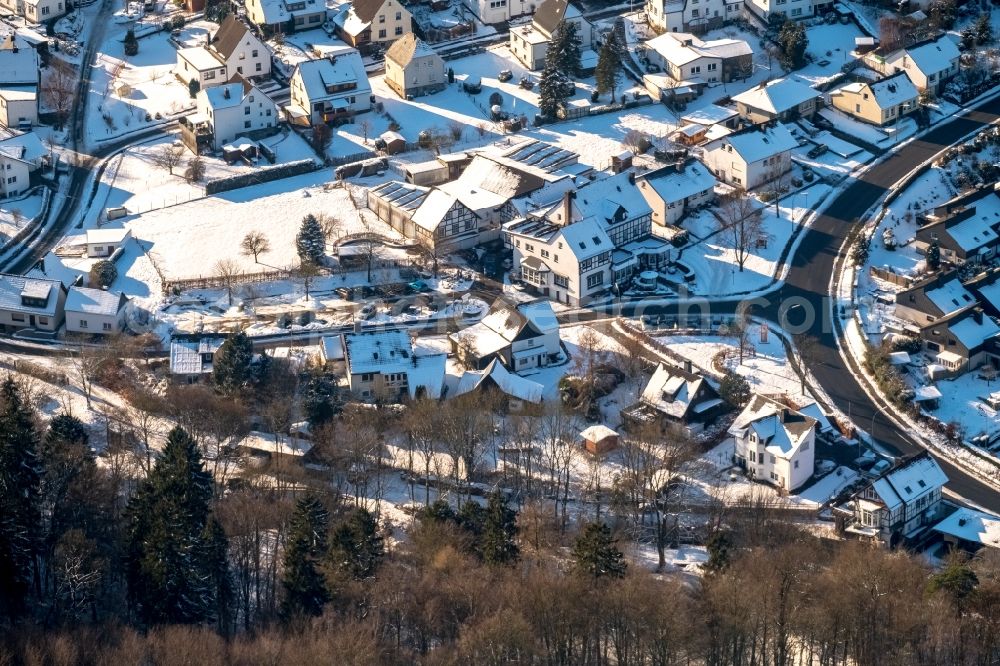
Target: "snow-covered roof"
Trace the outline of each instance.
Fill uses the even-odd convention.
[[[900,72],[877,82],[868,84],[875,100],[881,109],[887,109],[913,100],[918,97],[918,91],[905,72]]]
[[[407,66],[415,59],[431,56],[440,58],[432,47],[421,40],[413,33],[408,33],[395,41],[385,53],[385,59],[393,62],[403,68]]]
[[[937,400],[941,398],[942,394],[938,388],[931,385],[918,387],[915,391],[915,395],[914,400],[917,402],[923,402]]]
[[[718,147],[725,149],[726,145],[731,145],[733,150],[739,154],[746,163],[754,163],[796,148],[798,144],[793,136],[783,124],[778,123],[774,126],[767,128],[754,128],[730,134],[709,147],[714,150]]]
[[[678,67],[704,57],[711,58],[733,58],[752,54],[753,50],[745,40],[723,39],[704,41],[689,33],[675,33],[667,32],[647,42],[647,46],[658,52],[668,63]]]
[[[338,334],[333,336],[325,336],[321,338],[321,352],[325,361],[330,361],[343,360],[345,356],[343,348],[342,339]]]
[[[904,503],[911,503],[919,497],[945,485],[948,479],[934,458],[925,453],[917,456],[897,467],[889,470],[872,482],[872,488],[876,492],[888,509],[892,510]]]
[[[183,59],[194,67],[197,71],[202,72],[209,70],[224,68],[226,64],[216,52],[204,46],[197,46],[188,48],[178,49],[177,54],[179,59]]]
[[[972,295],[963,285],[956,275],[951,279],[944,282],[934,289],[925,290],[925,296],[944,314],[952,313],[974,304],[976,300]]]
[[[744,92],[733,96],[732,99],[749,107],[779,114],[796,108],[801,104],[813,99],[820,97],[820,93],[808,86],[794,79],[784,78],[760,85]]]
[[[294,456],[303,456],[313,448],[313,444],[308,440],[297,437],[276,436],[275,434],[251,431],[236,446],[274,454]]]
[[[675,419],[684,419],[689,410],[696,410],[700,403],[716,400],[718,396],[714,390],[710,390],[703,397],[705,399],[696,404],[697,397],[708,385],[704,378],[683,372],[679,369],[660,363],[642,392],[641,401],[668,416]]]
[[[292,78],[298,77],[301,81],[307,97],[311,103],[335,96],[352,95],[368,95],[371,89],[360,53],[354,49],[343,51],[332,57],[299,62]],[[357,88],[328,92],[328,88],[348,83],[356,83]]]
[[[949,36],[943,36],[935,41],[918,46],[905,49],[905,54],[924,75],[934,74],[946,70],[952,65],[952,61],[956,60],[961,56],[957,44]]]
[[[433,233],[444,220],[452,207],[459,203],[457,197],[440,189],[434,188],[424,197],[411,218],[414,224]]]
[[[640,189],[651,188],[666,203],[681,201],[687,198],[713,189],[716,183],[716,179],[704,165],[695,160],[690,160],[681,166],[670,165],[648,173],[640,178],[639,185]]]
[[[87,244],[94,244],[121,243],[131,236],[131,232],[128,228],[102,227],[103,228],[88,229],[86,232],[86,240]]]
[[[451,339],[461,344],[468,344],[480,358],[496,353],[509,346],[516,340],[525,339],[539,335],[558,334],[558,322],[550,301],[542,299],[526,303],[515,304],[502,297],[495,300],[489,311],[478,323],[452,335]]]
[[[0,86],[0,96],[9,102],[16,101],[31,101],[36,99],[38,95],[37,85],[32,84],[25,85],[6,85]]]
[[[512,147],[501,152],[501,156],[508,160],[525,166],[534,167],[549,173],[554,173],[578,164],[579,160],[578,154],[561,147],[534,139],[528,139],[517,143]]]
[[[761,441],[765,443],[765,449],[771,454],[786,459],[792,458],[804,443],[810,442],[810,436],[817,423],[815,419],[790,408],[779,402],[765,396],[755,394],[730,427],[729,432],[736,437],[742,437],[747,430],[753,430]]]
[[[410,397],[415,397],[421,386],[429,397],[439,398],[443,385],[446,361],[446,355],[438,353],[425,354],[413,347],[409,334],[403,330],[390,330],[388,331],[366,331],[343,334],[343,346],[349,374],[406,373]]]
[[[955,537],[965,542],[976,543],[993,548],[1000,548],[1000,517],[981,511],[965,507],[961,507],[932,528],[936,531]]]
[[[533,403],[541,403],[544,387],[538,383],[510,372],[498,359],[493,359],[484,371],[480,372],[472,371],[466,371],[460,379],[455,395],[461,395],[485,386],[494,386],[504,393],[518,399]]]
[[[593,218],[589,218],[560,228],[557,235],[561,236],[568,250],[572,252],[577,261],[581,261],[605,252],[610,252],[614,247],[602,224]]]
[[[13,49],[0,50],[0,84],[37,84],[39,80],[39,61],[37,52],[32,48],[19,48]]]
[[[605,425],[598,424],[589,427],[580,432],[580,437],[587,441],[594,442],[598,442],[609,437],[617,437],[618,433]]]
[[[992,194],[977,201],[974,208],[968,216],[956,223],[952,224],[945,222],[945,231],[958,245],[962,249],[967,252],[973,252],[980,248],[994,243],[998,238],[997,228],[1000,224],[1000,196]]]
[[[904,351],[898,351],[889,353],[889,360],[892,365],[900,366],[909,364],[911,361],[910,355]]]
[[[69,288],[64,307],[67,312],[76,312],[90,314],[115,316],[128,300],[121,293],[97,289],[73,286]]]
[[[971,312],[957,320],[949,323],[948,328],[953,335],[969,350],[975,349],[982,345],[984,341],[1000,334],[1000,328],[994,320],[984,314]]]
[[[47,154],[48,152],[43,144],[41,139],[35,132],[31,132],[15,133],[0,140],[0,151],[9,156],[28,162],[34,163]]]
[[[207,336],[196,339],[172,339],[170,349],[170,372],[174,374],[189,375],[210,373],[213,369],[213,360],[208,360],[204,355],[214,355],[224,342],[225,338],[221,336]]]
[[[56,312],[57,300],[54,296],[54,292],[62,287],[60,281],[37,278],[28,278],[18,275],[0,274],[0,310],[14,312],[41,315],[55,316]],[[22,295],[34,298],[43,298],[47,300],[43,307],[26,305],[22,302]]]
[[[797,409],[800,413],[816,420],[821,432],[829,432],[833,430],[833,427],[826,415],[814,399],[804,404],[800,404]]]
[[[292,10],[288,8],[286,0],[248,0],[248,5],[252,3],[259,6],[266,25],[273,25],[289,21],[293,16],[321,12],[325,12],[325,3],[321,3],[316,0],[304,0],[305,8]]]
[[[629,172],[623,172],[609,177],[589,182],[578,189],[572,199],[574,221],[584,220],[592,218],[607,226],[644,216],[651,215],[652,211],[645,199],[640,194],[634,182],[634,175]],[[556,205],[554,211],[561,209],[561,203]]]
[[[731,109],[713,104],[709,104],[685,113],[681,116],[681,120],[686,123],[696,123],[706,125],[710,125],[718,123],[723,123],[738,115],[737,111]]]
[[[543,187],[551,176],[542,169],[518,163],[513,160],[499,156],[476,155],[456,180],[440,185],[439,188],[453,195],[475,212],[499,207],[516,197],[524,196]]]

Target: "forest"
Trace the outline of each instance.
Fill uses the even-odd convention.
[[[712,517],[704,534],[710,558],[698,574],[629,560],[627,542],[638,537],[620,503],[610,501],[596,512],[572,513],[556,485],[512,503],[504,494],[414,493],[420,507],[405,530],[394,529],[354,491],[372,480],[352,475],[358,448],[379,440],[379,430],[397,426],[417,435],[431,427],[460,443],[469,436],[470,418],[489,410],[415,405],[405,414],[390,410],[329,412],[319,440],[329,463],[314,470],[269,468],[219,481],[218,434],[236,405],[198,386],[167,394],[160,409],[179,409],[184,415],[155,448],[109,424],[109,443],[97,453],[82,422],[66,413],[45,420],[33,405],[31,383],[9,376],[0,386],[0,664],[619,664],[792,665],[995,664],[1000,656],[1000,558],[993,553],[970,558],[954,554],[943,568],[933,569],[915,555],[819,537],[762,503]],[[521,427],[550,427],[555,418],[521,422]],[[669,433],[658,447],[677,447]],[[122,418],[141,431],[142,418]]]

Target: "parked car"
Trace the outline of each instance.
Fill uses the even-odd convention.
[[[826,144],[819,143],[807,152],[807,156],[811,158],[815,158],[820,156],[827,152],[829,148]]]
[[[358,310],[357,314],[358,318],[365,320],[370,319],[374,316],[376,312],[376,308],[374,304],[368,303]]]
[[[534,83],[530,77],[526,76],[520,80],[519,85],[522,89],[530,90],[534,88]]]
[[[498,75],[498,81],[503,82],[509,81],[513,78],[513,74],[511,70],[505,70],[500,71]]]
[[[660,73],[662,69],[658,65],[651,63],[646,65],[646,69],[647,73]]]
[[[471,94],[478,94],[482,89],[481,79],[477,76],[470,76],[463,82],[462,86],[464,91]]]
[[[892,467],[892,463],[888,460],[880,460],[873,465],[869,471],[869,474],[873,476],[879,476],[890,469]]]

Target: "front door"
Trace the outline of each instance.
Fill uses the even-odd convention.
[[[34,328],[36,324],[36,320],[35,315],[29,315],[29,325]]]

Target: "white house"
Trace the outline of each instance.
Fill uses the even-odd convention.
[[[184,82],[197,81],[201,89],[224,84],[237,75],[247,78],[269,77],[271,72],[271,54],[269,48],[234,14],[230,14],[223,22],[219,29],[205,45],[181,49],[177,51],[176,75]]]
[[[649,22],[658,32],[693,32],[700,33],[720,27],[724,23],[734,20],[740,16],[744,5],[743,0],[647,0],[645,7]]]
[[[13,332],[28,328],[53,332],[58,330],[63,321],[66,296],[66,288],[57,280],[24,277],[19,275],[0,274],[0,332]]]
[[[67,11],[66,0],[0,0],[0,8],[24,18],[28,23],[39,24],[64,15]]]
[[[129,299],[122,293],[74,286],[69,288],[65,303],[65,319],[67,332],[91,335],[112,335],[123,331],[125,322],[125,309]]]
[[[385,331],[366,331],[342,334],[342,347],[344,351],[348,379],[351,392],[361,399],[382,399],[397,401],[405,397],[414,398],[424,395],[435,400],[441,396],[444,380],[446,360],[445,354],[422,350],[415,346],[406,330],[389,330]]]
[[[413,34],[409,33],[393,43],[385,53],[385,83],[403,99],[434,93],[442,90],[447,86],[446,69],[444,61],[436,51]]]
[[[558,322],[549,302],[542,300],[525,303],[513,303],[501,297],[494,302],[488,314],[478,323],[449,336],[454,353],[468,367],[483,369],[495,359],[499,359],[515,372],[546,366],[561,359],[561,352]]]
[[[13,35],[9,35],[0,42],[0,124],[7,127],[27,129],[38,123],[38,95],[40,71],[40,63],[37,51],[20,38]]]
[[[746,9],[765,22],[769,21],[772,15],[797,20],[805,19],[826,11],[832,7],[834,3],[829,0],[746,0],[745,5]]]
[[[246,0],[245,6],[248,19],[265,33],[282,32],[286,33],[320,27],[326,19],[326,4],[321,0]]]
[[[278,120],[278,108],[268,95],[247,80],[238,76],[228,83],[199,91],[196,97],[197,111],[188,121],[196,128],[203,126],[211,137],[211,147],[215,150],[219,150],[238,136],[269,128],[276,127]]]
[[[729,434],[734,437],[736,462],[753,478],[769,483],[786,492],[794,492],[814,474],[816,420],[766,396],[754,395],[729,429]]]
[[[809,86],[790,78],[783,78],[760,84],[731,98],[736,104],[740,116],[755,124],[761,124],[775,121],[788,122],[812,117],[822,99],[821,94]]]
[[[376,47],[384,46],[404,36],[412,33],[412,13],[398,0],[355,0],[349,4],[333,19],[341,38],[347,43],[365,53]]]
[[[226,336],[216,335],[193,335],[189,336],[175,336],[171,338],[169,362],[170,372],[174,379],[193,383],[208,375],[212,374],[214,367],[214,356],[226,340]]]
[[[290,121],[310,124],[331,122],[372,110],[371,87],[359,52],[354,49],[341,51],[327,58],[300,62],[296,67],[290,82],[291,103],[286,108]]]
[[[41,167],[43,158],[47,152],[40,139],[34,132],[20,133],[6,131],[1,134],[0,143],[0,196],[5,197],[18,195],[31,188],[31,174],[35,172]]]
[[[575,24],[582,51],[590,50],[594,42],[593,27],[583,16],[579,9],[565,0],[544,0],[535,12],[531,23],[511,27],[509,33],[509,48],[514,57],[529,70],[539,70],[543,67],[548,45],[559,25],[563,22]]]
[[[689,81],[700,84],[726,82],[749,77],[752,73],[752,49],[746,41],[726,38],[704,41],[689,33],[666,33],[646,42],[647,56],[652,64],[659,65],[667,75],[678,82]]]
[[[676,225],[685,214],[691,210],[711,202],[715,198],[714,189],[717,181],[707,167],[692,158],[684,162],[673,164],[648,172],[637,178],[639,191],[652,211],[652,234],[669,240],[677,235]]]
[[[704,147],[703,160],[720,181],[748,190],[755,188],[788,172],[791,168],[791,151],[799,145],[786,127],[780,123],[764,129],[756,127],[733,133],[709,143]]]
[[[533,14],[544,0],[463,0],[464,7],[470,11],[485,24],[501,24],[513,18]]]
[[[118,249],[124,246],[131,237],[131,231],[126,228],[99,228],[86,230],[86,257],[108,257]]]
[[[471,370],[464,372],[460,379],[453,395],[458,396],[473,392],[482,392],[492,390],[498,391],[508,396],[508,407],[513,411],[519,411],[526,403],[537,404],[542,402],[544,389],[542,385],[525,377],[513,373],[506,368],[499,358],[494,358],[484,370]]]
[[[936,39],[924,41],[883,55],[878,49],[865,54],[863,58],[865,63],[885,75],[906,72],[909,78],[919,91],[929,90],[933,92],[940,92],[944,84],[958,73],[960,53],[956,42],[946,34]]]
[[[907,538],[912,538],[933,525],[939,518],[942,488],[949,480],[934,458],[924,452],[891,469],[872,481],[845,504],[835,508],[834,515],[845,532],[878,541],[891,547],[897,545]]]

